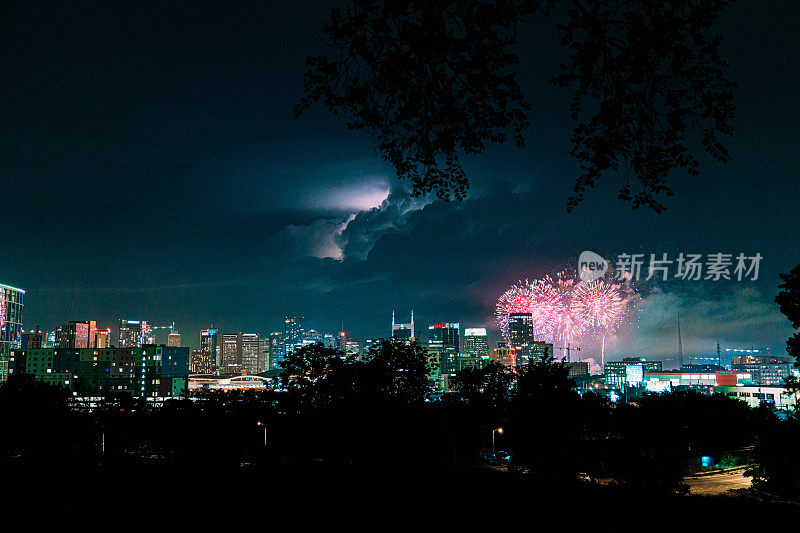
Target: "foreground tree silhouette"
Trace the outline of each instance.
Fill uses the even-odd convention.
[[[392,405],[400,407],[423,404],[428,385],[428,380],[425,350],[415,343],[408,343],[394,339],[380,341],[378,345],[370,347],[362,361],[344,354],[333,348],[327,347],[319,343],[302,347],[288,356],[281,364],[284,369],[280,377],[282,385],[287,391],[289,404],[298,412],[320,408],[349,407],[360,405],[373,407]]]
[[[721,38],[707,33],[728,0],[606,0],[602,2],[582,0],[349,0],[343,9],[336,7],[324,32],[331,52],[308,59],[304,82],[306,94],[294,110],[298,115],[319,100],[332,112],[348,115],[350,129],[362,129],[374,134],[381,156],[393,165],[399,178],[411,180],[413,195],[432,193],[443,199],[463,200],[470,185],[458,155],[481,153],[488,143],[504,143],[510,135],[522,147],[531,104],[523,94],[517,78],[519,58],[514,51],[518,27],[538,16],[550,17],[561,33],[561,44],[572,54],[559,73],[546,74],[556,85],[575,89],[569,114],[577,123],[571,135],[572,155],[582,166],[567,207],[570,212],[606,172],[619,172],[624,176],[618,198],[661,212],[664,208],[658,197],[673,192],[666,182],[669,171],[680,168],[698,176],[698,161],[688,148],[696,136],[711,156],[723,162],[730,158],[718,137],[731,134],[733,84],[724,77],[725,63],[718,53]],[[638,190],[632,190],[630,178],[639,180]]]
[[[788,274],[781,274],[780,276],[783,282],[779,287],[781,290],[774,300],[780,307],[781,312],[790,320],[792,327],[796,330],[800,329],[800,265],[796,265]],[[796,359],[795,366],[800,367],[800,330],[787,340],[787,350],[788,354]]]
[[[516,379],[516,375],[503,365],[495,361],[491,361],[486,367],[480,369],[474,368],[466,368],[457,373],[452,384],[454,390],[473,407],[480,409],[491,409],[496,410],[505,407],[510,400]]]

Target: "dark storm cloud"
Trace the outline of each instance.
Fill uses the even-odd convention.
[[[330,4],[322,1],[162,4],[47,4],[4,2],[0,5],[0,114],[0,178],[4,245],[0,265],[0,281],[28,289],[24,326],[50,327],[70,319],[93,318],[111,326],[121,316],[179,325],[191,345],[201,327],[267,332],[281,327],[282,315],[305,315],[309,326],[333,332],[342,325],[358,336],[387,335],[393,308],[404,317],[414,308],[419,325],[446,320],[493,328],[494,301],[513,283],[575,266],[578,254],[587,248],[607,257],[618,253],[759,252],[764,256],[760,281],[747,285],[668,285],[643,291],[639,317],[624,338],[608,340],[613,356],[671,353],[675,315],[683,316],[687,349],[706,350],[710,342],[765,344],[781,351],[785,333],[772,301],[779,277],[800,261],[794,237],[800,232],[796,83],[798,36],[781,2],[733,5],[722,24],[733,78],[738,82],[736,135],[729,145],[735,162],[726,166],[703,160],[701,179],[675,175],[675,193],[663,215],[632,211],[615,200],[618,178],[605,179],[569,217],[564,208],[578,170],[569,158],[569,97],[548,82],[561,58],[553,40],[527,29],[521,36],[522,81],[534,104],[528,148],[495,145],[479,156],[463,158],[472,182],[470,199],[458,205],[409,199],[366,135],[346,130],[343,120],[315,107],[297,121],[291,111],[301,94],[304,57],[322,50],[315,33]]]
[[[364,260],[378,239],[386,234],[401,231],[408,231],[412,228],[408,221],[417,219],[411,215],[429,203],[427,198],[411,198],[406,190],[397,186],[379,206],[365,211],[361,211],[350,220],[336,238],[337,244],[342,254],[342,259],[355,260]]]

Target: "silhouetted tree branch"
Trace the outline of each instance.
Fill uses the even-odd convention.
[[[489,143],[504,143],[511,135],[518,146],[524,146],[531,106],[518,84],[517,26],[539,15],[552,18],[562,35],[561,43],[572,55],[551,80],[559,86],[575,88],[570,113],[577,123],[571,136],[571,155],[580,162],[582,173],[577,178],[566,209],[573,210],[606,172],[624,173],[619,199],[660,212],[665,208],[657,198],[674,193],[667,183],[669,171],[680,168],[698,176],[698,161],[689,149],[690,137],[697,136],[707,152],[722,162],[730,157],[718,137],[731,134],[733,84],[724,77],[725,63],[718,53],[721,37],[707,33],[728,0],[675,0],[656,2],[645,0],[458,0],[350,0],[344,8],[333,8],[330,21],[324,30],[331,52],[308,59],[304,82],[306,93],[294,111],[299,115],[315,102],[322,102],[331,112],[348,115],[350,128],[373,132],[382,157],[393,165],[399,178],[410,180],[414,196],[433,193],[442,199],[464,200],[470,183],[459,161],[459,154],[480,154]],[[631,175],[641,184],[636,192],[629,183]]]

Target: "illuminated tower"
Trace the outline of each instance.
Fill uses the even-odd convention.
[[[394,310],[392,314],[392,338],[407,340],[413,342],[415,341],[414,318],[413,310],[412,309],[410,323],[397,323],[396,324]]]

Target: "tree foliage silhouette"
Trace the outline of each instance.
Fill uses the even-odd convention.
[[[362,361],[319,343],[302,347],[286,357],[281,364],[284,369],[280,377],[282,385],[287,391],[290,408],[300,412],[323,408],[333,408],[347,406],[368,406],[375,407],[381,405],[408,406],[421,404],[424,400],[428,385],[427,367],[425,349],[414,343],[408,343],[391,338],[369,348]]]
[[[779,287],[781,290],[775,298],[775,302],[780,306],[780,310],[790,321],[794,330],[800,330],[800,265],[796,265],[788,274],[781,274],[780,276],[783,282]],[[787,341],[787,353],[796,359],[795,366],[800,366],[800,331],[793,334]]]
[[[532,105],[523,93],[517,77],[520,60],[515,51],[518,27],[538,16],[550,18],[561,33],[561,43],[572,55],[551,80],[556,85],[575,89],[569,112],[576,123],[571,136],[571,154],[582,166],[566,209],[571,212],[605,173],[622,173],[619,199],[662,212],[661,196],[674,194],[667,182],[669,171],[680,168],[697,177],[698,161],[689,148],[696,136],[707,152],[721,162],[731,159],[719,136],[731,135],[733,83],[724,76],[725,62],[719,54],[720,37],[708,33],[728,0],[609,0],[602,2],[576,0],[349,0],[344,8],[334,7],[324,32],[331,52],[308,58],[304,79],[305,95],[294,110],[298,116],[315,102],[321,102],[332,112],[349,116],[348,128],[372,132],[382,157],[393,165],[399,178],[411,180],[413,196],[433,193],[442,199],[464,200],[470,184],[458,155],[481,153],[489,143],[505,143],[511,136],[522,147]],[[637,191],[631,185],[632,177],[640,183]]]

